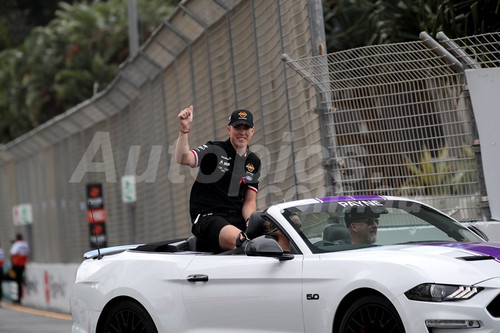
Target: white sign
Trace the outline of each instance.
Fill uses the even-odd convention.
[[[131,203],[136,202],[137,198],[136,191],[136,177],[133,175],[127,175],[129,176],[124,176],[121,178],[122,200],[125,203]]]
[[[30,204],[22,204],[14,206],[13,207],[12,211],[13,213],[13,217],[14,225],[24,225],[33,223],[32,205]]]
[[[469,89],[480,140],[481,155],[489,205],[493,220],[500,220],[500,202],[498,199],[500,196],[500,178],[497,174],[498,167],[500,163],[499,151],[500,145],[500,114],[498,106],[498,93],[500,90],[500,68],[482,69],[466,70],[465,72]]]

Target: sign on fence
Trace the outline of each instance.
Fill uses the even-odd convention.
[[[13,219],[14,225],[23,225],[32,224],[33,222],[32,205],[28,203],[29,204],[22,204],[14,206],[13,207]]]

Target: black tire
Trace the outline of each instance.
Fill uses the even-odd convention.
[[[113,306],[107,314],[98,331],[100,333],[156,333],[158,332],[151,317],[143,307],[137,303],[130,300],[123,300]]]
[[[396,310],[390,302],[382,297],[373,295],[371,296],[366,296],[359,299],[349,306],[340,324],[340,333],[362,332],[365,333],[406,333],[402,322]]]

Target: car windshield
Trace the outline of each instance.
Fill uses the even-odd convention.
[[[339,251],[355,249],[362,247],[412,243],[453,242],[483,242],[481,238],[465,227],[436,210],[412,201],[375,199],[365,200],[356,200],[337,198],[324,198],[317,203],[297,206],[284,209],[282,213],[298,232],[314,253]]]

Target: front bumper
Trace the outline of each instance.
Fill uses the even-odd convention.
[[[399,307],[402,318],[407,332],[418,333],[496,333],[500,332],[500,278],[494,278],[475,285],[484,289],[472,298],[467,300],[440,302],[433,302],[413,301],[408,299],[405,295],[401,295]]]

